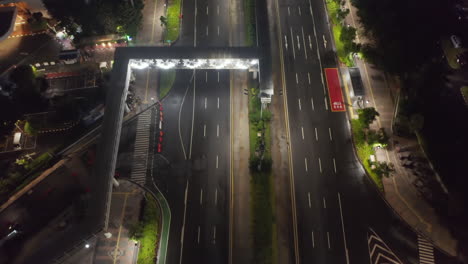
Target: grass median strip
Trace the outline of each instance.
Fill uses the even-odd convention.
[[[256,22],[255,15],[256,17],[255,10],[255,1],[253,0],[244,0],[244,15],[246,27],[246,45],[249,46],[253,46],[256,41]]]
[[[162,70],[160,71],[159,72],[159,96],[160,100],[164,98],[169,92],[172,87],[175,80],[176,75],[176,71],[174,70]]]
[[[168,4],[167,13],[167,21],[165,37],[164,36],[165,43],[172,43],[179,38],[180,25],[181,5],[181,0],[169,0]]]
[[[267,108],[262,110],[257,88],[251,88],[249,92],[249,115],[250,157],[249,161],[251,178],[250,182],[251,188],[251,230],[253,238],[253,263],[273,263],[275,252],[275,229],[276,225],[274,217],[274,192],[272,175],[271,170],[271,143],[270,126],[271,114]]]

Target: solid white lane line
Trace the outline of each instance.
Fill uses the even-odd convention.
[[[295,61],[295,53],[294,40],[292,31],[292,27],[290,27],[291,40],[292,44],[293,52],[293,58]]]
[[[313,46],[312,44],[311,37],[312,36],[308,35],[309,45],[311,51]]]
[[[207,5],[206,10],[206,14],[209,15],[209,7]]]
[[[338,199],[340,212],[341,222],[343,237],[346,260],[346,263],[349,264],[349,256],[347,246],[346,240],[346,236],[344,227],[344,223],[342,209],[340,194],[339,192],[338,195]]]
[[[299,110],[301,110],[301,101],[299,98],[298,101]]]
[[[202,205],[203,201],[203,189],[201,189],[200,192],[200,205]]]
[[[206,34],[208,37],[209,33],[208,26],[206,26]]]
[[[218,162],[219,164],[219,158],[217,154],[216,159],[216,169],[218,169],[218,164],[219,166]]]
[[[290,7],[288,5],[288,14],[290,17]]]
[[[302,35],[304,50],[305,54],[305,58],[307,61],[307,53],[305,41],[304,32],[303,27],[301,27]]]
[[[206,110],[207,107],[207,97],[205,97],[204,106]]]
[[[328,110],[328,106],[327,99],[328,98],[324,97],[325,107],[326,110]]]
[[[299,5],[298,7],[298,11],[300,16],[301,16],[301,9]]]
[[[321,160],[322,159],[318,158],[319,166],[320,173],[322,173],[322,169]]]
[[[198,226],[197,237],[197,242],[199,245],[200,241],[200,226]]]
[[[310,192],[308,192],[308,200],[309,208],[311,208],[311,201]]]
[[[328,249],[332,248],[331,247],[330,244],[330,240],[329,233],[327,230],[327,235]]]
[[[217,99],[217,107],[219,110],[219,96]]]
[[[219,139],[219,123],[217,126],[217,136]]]
[[[315,110],[313,98],[311,98],[311,102],[312,110],[314,111]]]
[[[206,124],[204,124],[204,131],[203,129],[204,133],[203,131],[203,137],[206,137]]]
[[[318,132],[316,127],[315,129],[315,136],[317,142],[318,140]]]
[[[196,39],[197,35],[197,25],[196,27],[197,23],[196,24],[197,20],[197,0],[195,0],[195,9],[194,24],[194,47],[196,47],[197,37]],[[182,254],[181,257],[182,259]]]
[[[217,34],[219,37],[220,33],[220,28],[221,27],[217,26]]]
[[[305,158],[305,171],[307,172],[308,171],[307,158]]]
[[[295,73],[296,78],[296,82],[298,85],[298,75],[299,74]]]
[[[219,84],[220,76],[219,78],[220,75],[218,70],[217,75],[217,80]],[[219,27],[218,26],[218,28],[219,28]]]
[[[182,256],[184,240],[184,235],[186,216],[187,204],[188,192],[189,182],[187,181],[185,192],[184,204],[184,208],[183,221],[181,231],[181,240],[180,254],[179,263],[182,263]]]
[[[323,206],[325,210],[326,208],[326,201],[324,196],[323,198]]]
[[[322,84],[324,95],[326,95],[326,91],[325,87],[324,78],[323,71],[321,74],[321,78]]]
[[[213,244],[216,244],[216,226],[213,226]]]
[[[331,133],[331,128],[329,128],[329,135],[330,141],[333,141],[332,132]]]
[[[327,43],[327,41],[324,35],[323,36],[323,40],[324,46],[326,49]]]
[[[307,73],[308,77],[308,83],[311,84],[310,73]]]
[[[206,73],[205,71],[206,75],[205,81],[207,82],[208,74],[207,70]],[[208,30],[208,27],[207,28]]]
[[[302,138],[304,141],[304,130],[302,126],[301,125]]]
[[[333,158],[334,172],[336,173],[337,172],[336,165],[335,158]]]
[[[218,195],[217,189],[215,189],[215,205],[217,205]]]
[[[312,245],[314,249],[315,247],[315,241],[314,237],[314,233],[312,230]]]

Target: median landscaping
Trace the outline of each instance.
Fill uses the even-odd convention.
[[[271,155],[271,141],[270,128],[271,112],[266,108],[261,110],[261,105],[258,88],[251,88],[249,92],[249,117],[250,155],[249,162],[251,178],[250,184],[251,188],[251,230],[253,238],[253,263],[272,263],[275,255],[275,235],[276,225],[274,217],[274,196],[273,181],[271,171],[272,162]]]
[[[180,27],[181,11],[181,0],[169,0],[168,3],[167,11],[166,24],[166,31],[164,37],[164,42],[170,44],[177,40],[179,36]]]
[[[246,29],[246,45],[249,46],[253,46],[256,41],[256,22],[255,15],[256,17],[255,10],[255,1],[253,0],[244,0],[244,14]]]
[[[169,92],[172,87],[175,80],[176,74],[176,70],[169,69],[171,70],[160,70],[159,73],[159,99],[162,100]]]

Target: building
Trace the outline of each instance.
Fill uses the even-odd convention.
[[[26,23],[27,18],[31,13],[40,12],[46,17],[50,16],[49,15],[42,1],[43,0],[0,0],[0,41],[1,41],[9,37],[16,29],[16,27]]]

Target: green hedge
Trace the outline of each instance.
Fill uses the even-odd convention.
[[[171,69],[172,70],[160,70],[159,75],[160,79],[159,80],[159,98],[160,100],[164,98],[168,93],[172,87],[175,80],[176,75],[176,71]]]
[[[244,14],[246,29],[246,45],[249,46],[253,46],[256,41],[256,22],[255,15],[256,17],[255,10],[255,1],[253,0],[244,0]]]
[[[180,25],[180,20],[179,16],[181,13],[181,0],[169,0],[167,11],[167,21],[165,37],[164,39],[166,43],[171,42],[171,43],[178,39],[179,35]]]
[[[366,136],[364,132],[364,128],[363,128],[361,123],[356,118],[351,121],[352,126],[353,138],[355,145],[358,157],[364,166],[365,169],[368,174],[381,191],[384,191],[382,181],[382,177],[380,176],[372,170],[371,171],[370,155],[375,155],[375,151],[371,145],[367,144],[366,140]]]
[[[154,264],[156,259],[156,252],[158,241],[159,235],[160,213],[159,208],[157,202],[151,195],[146,195],[146,201],[143,207],[143,218],[139,230],[142,234],[137,238],[140,242],[140,248],[137,263],[140,264]]]
[[[274,216],[274,191],[271,170],[272,163],[271,152],[271,136],[270,121],[272,117],[271,112],[267,109],[261,110],[261,102],[259,97],[257,88],[251,88],[249,92],[249,125],[250,147],[250,157],[249,161],[251,170],[251,180],[250,184],[251,190],[251,228],[253,239],[253,262],[265,264],[273,263],[276,241],[274,235],[276,226]],[[262,164],[262,172],[256,169],[260,161],[255,152],[259,145],[264,138],[264,153]],[[262,136],[258,137],[257,132],[263,132]]]

